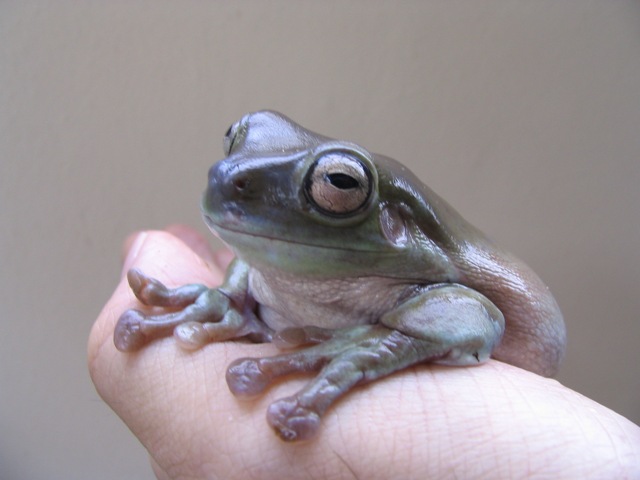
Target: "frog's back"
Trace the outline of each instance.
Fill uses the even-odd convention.
[[[495,358],[548,377],[556,373],[564,355],[566,344],[566,332],[563,317],[557,303],[546,285],[527,265],[508,252],[497,246],[479,230],[468,222],[452,207],[399,162],[387,157],[376,155],[375,159],[383,184],[394,191],[381,191],[381,196],[387,196],[407,205],[416,228],[433,241],[445,252],[455,267],[453,277],[450,281],[463,284],[484,294],[501,310],[505,317],[506,329],[502,342],[492,356]],[[401,182],[388,180],[392,178],[402,178]]]

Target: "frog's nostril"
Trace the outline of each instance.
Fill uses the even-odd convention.
[[[247,190],[250,184],[251,183],[249,178],[245,175],[237,175],[232,181],[232,183],[237,192],[241,193],[246,190]]]

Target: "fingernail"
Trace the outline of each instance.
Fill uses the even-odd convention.
[[[131,243],[131,245],[125,257],[121,274],[123,277],[127,273],[137,258],[148,235],[147,231],[142,231],[137,234]]]

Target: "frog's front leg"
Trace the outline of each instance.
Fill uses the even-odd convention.
[[[430,361],[450,365],[470,365],[485,362],[501,339],[504,329],[504,319],[500,311],[484,296],[462,285],[447,285],[429,286],[382,317],[379,325],[370,325],[323,332],[316,327],[303,328],[296,334],[292,329],[281,337],[307,340],[312,343],[321,338],[324,342],[298,351],[262,359],[241,359],[231,364],[227,372],[227,381],[232,392],[237,395],[254,395],[259,393],[278,377],[295,372],[321,371],[303,389],[291,396],[274,402],[267,411],[267,421],[284,440],[291,441],[307,439],[314,435],[319,427],[321,417],[333,402],[356,385],[369,382],[418,363]]]
[[[200,284],[191,284],[172,289],[134,269],[129,271],[127,277],[133,292],[144,305],[169,309],[169,312],[155,315],[148,315],[137,309],[131,309],[124,312],[117,322],[114,333],[114,344],[120,351],[131,351],[139,349],[150,340],[173,334],[182,347],[188,349],[198,348],[207,343],[248,336],[257,341],[270,341],[272,331],[254,315],[254,302],[247,296],[247,285],[248,267],[242,262],[236,259],[229,267],[224,283],[218,288],[210,288]]]

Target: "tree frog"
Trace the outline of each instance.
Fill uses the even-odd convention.
[[[479,365],[491,357],[545,376],[555,374],[565,350],[565,328],[560,309],[548,289],[531,269],[488,239],[400,163],[350,142],[335,140],[309,131],[280,113],[261,111],[247,115],[231,126],[223,139],[225,158],[211,167],[201,209],[207,226],[236,252],[223,284],[217,288],[194,284],[171,289],[133,268],[127,276],[137,298],[145,305],[167,308],[154,316],[135,309],[124,312],[115,327],[114,342],[119,351],[134,351],[152,339],[173,334],[180,346],[193,350],[211,342],[244,337],[254,341],[271,341],[286,351],[274,357],[237,359],[228,367],[226,380],[233,395],[257,396],[278,377],[296,372],[317,372],[304,388],[291,396],[270,404],[266,421],[285,441],[306,440],[318,431],[322,416],[333,402],[354,387],[423,362],[462,366]]]

